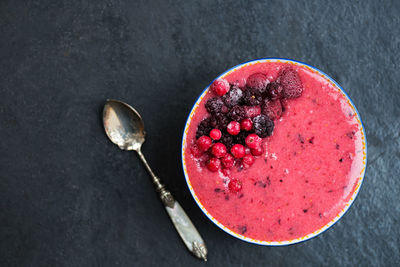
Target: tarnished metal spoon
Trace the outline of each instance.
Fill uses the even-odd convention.
[[[133,150],[137,152],[150,175],[162,202],[176,229],[188,249],[197,257],[207,261],[207,250],[204,242],[200,235],[183,209],[161,182],[159,178],[154,174],[141,151],[141,147],[145,140],[144,122],[137,111],[129,105],[123,102],[115,100],[107,100],[103,110],[103,122],[105,131],[110,140],[122,150]]]

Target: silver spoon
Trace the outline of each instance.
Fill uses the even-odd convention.
[[[207,250],[204,242],[200,235],[183,209],[161,182],[159,178],[154,174],[141,151],[141,147],[145,140],[144,122],[138,112],[129,105],[123,102],[115,100],[107,100],[103,110],[103,122],[105,131],[110,140],[122,150],[135,150],[144,164],[151,176],[157,192],[160,194],[160,198],[178,233],[189,250],[197,257],[207,262]]]

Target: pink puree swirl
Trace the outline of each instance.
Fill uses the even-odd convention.
[[[330,222],[344,209],[359,182],[360,173],[363,167],[362,160],[363,155],[360,125],[353,110],[339,89],[334,86],[318,73],[304,66],[291,65],[297,69],[304,87],[304,91],[301,97],[288,101],[287,109],[276,123],[273,135],[263,140],[264,154],[256,159],[252,166],[239,172],[234,167],[229,177],[223,175],[221,171],[213,173],[205,167],[200,166],[199,160],[192,156],[189,147],[195,140],[196,129],[200,121],[208,115],[203,104],[214,94],[208,91],[202,100],[189,123],[184,154],[188,177],[195,193],[201,203],[213,218],[231,230],[246,237],[263,241],[286,241],[303,237],[314,232]],[[290,63],[264,62],[240,68],[224,76],[230,83],[235,82],[243,83],[248,76],[257,72],[266,73],[270,81],[275,80],[280,70]],[[243,184],[242,190],[237,194],[230,193],[227,187],[230,177],[241,180]]]

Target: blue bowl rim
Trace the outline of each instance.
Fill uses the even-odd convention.
[[[206,216],[211,221],[219,228],[230,235],[234,237],[252,244],[267,246],[287,246],[304,242],[320,235],[332,227],[346,214],[355,201],[361,189],[364,180],[367,167],[368,153],[368,147],[365,128],[359,112],[354,103],[348,94],[334,79],[324,72],[313,66],[301,61],[285,58],[272,57],[270,58],[262,58],[250,60],[232,67],[222,73],[209,84],[201,93],[194,103],[195,103],[192,107],[187,118],[183,132],[181,146],[181,161],[186,183],[191,194],[194,200],[200,209]],[[263,61],[267,60],[275,60],[299,63],[312,69],[323,75],[339,88],[350,102],[356,113],[363,130],[362,133],[364,135],[365,149],[365,162],[364,169],[359,187],[356,192],[353,199],[345,209],[341,216],[333,220],[335,220],[330,226],[325,228],[321,232],[314,234],[309,237],[302,240],[297,239],[286,241],[281,241],[288,243],[279,244],[276,242],[265,241],[269,243],[261,243],[250,240],[246,237],[243,237],[238,234],[230,232],[223,228],[214,221],[216,219],[206,213],[205,208],[201,206],[196,199],[194,192],[190,188],[188,180],[188,176],[185,171],[184,155],[183,151],[184,140],[186,136],[185,131],[190,121],[190,116],[196,107],[196,104],[209,88],[212,83],[229,72],[249,63]]]

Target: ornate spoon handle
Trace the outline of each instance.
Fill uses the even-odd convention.
[[[183,241],[189,250],[191,252],[197,257],[207,262],[207,249],[204,242],[202,238],[193,224],[183,209],[178,202],[174,199],[172,195],[165,187],[157,176],[153,172],[145,159],[140,149],[136,151],[138,154],[151,176],[157,192],[159,192],[160,198],[172,222],[180,236]]]

